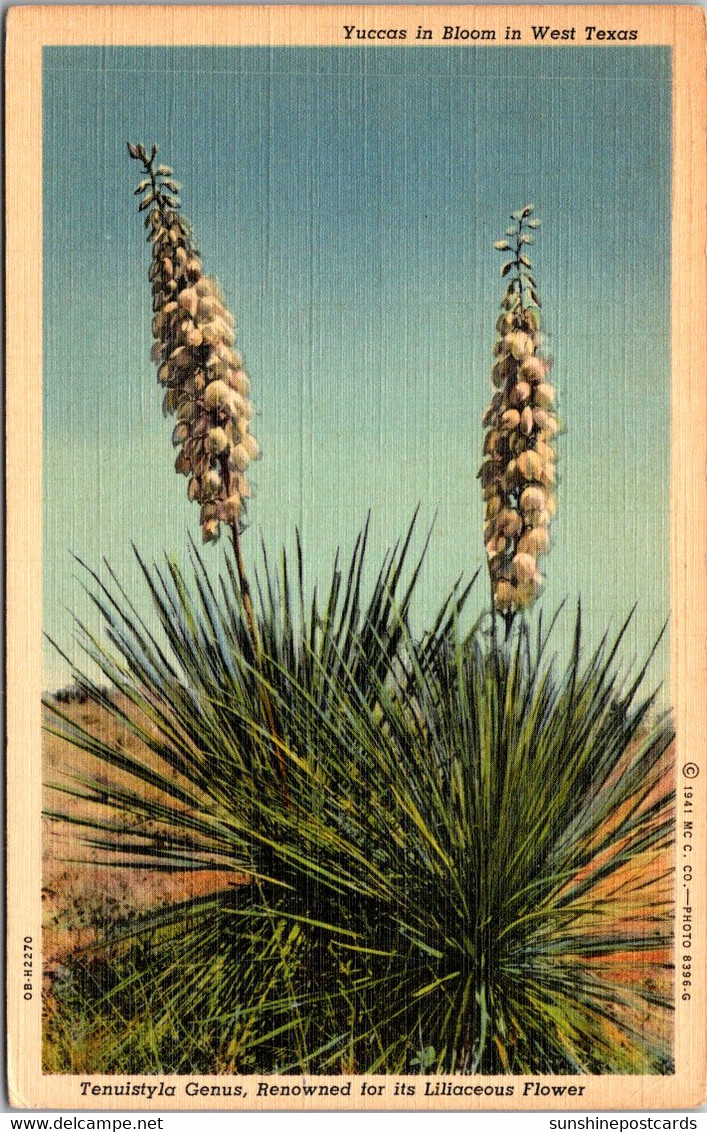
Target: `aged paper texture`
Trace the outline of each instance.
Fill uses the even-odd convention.
[[[11,1102],[18,1107],[142,1109],[659,1109],[698,1106],[705,1097],[705,466],[705,42],[702,11],[689,7],[130,7],[22,7],[9,11],[7,51],[8,1040]]]

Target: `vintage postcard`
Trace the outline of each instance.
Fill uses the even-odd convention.
[[[8,1044],[11,1102],[18,1107],[86,1109],[676,1109],[705,1101],[706,515],[705,34],[699,7],[433,6],[19,7],[9,11],[7,47]]]

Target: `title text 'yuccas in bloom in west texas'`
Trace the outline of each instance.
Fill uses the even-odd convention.
[[[158,365],[157,379],[166,389],[163,404],[165,413],[178,416],[172,440],[179,449],[175,465],[177,472],[189,477],[188,497],[201,505],[201,525],[204,542],[217,539],[222,521],[236,531],[242,526],[246,498],[251,494],[245,471],[258,454],[258,445],[249,428],[253,410],[248,396],[250,385],[242,360],[234,348],[234,318],[226,307],[217,281],[205,274],[189,226],[180,214],[179,189],[168,166],[155,164],[157,149],[154,145],[149,155],[143,145],[128,145],[131,156],[142,163],[146,175],[135,192],[143,195],[139,208],[147,213],[145,221],[152,247],[151,277],[153,300],[153,359]]]
[[[485,427],[484,460],[480,472],[485,503],[484,537],[491,579],[494,608],[508,618],[533,603],[543,582],[537,561],[549,548],[548,527],[557,507],[554,492],[556,455],[552,444],[559,427],[554,410],[555,390],[548,380],[551,361],[541,352],[540,305],[527,246],[532,243],[532,230],[538,228],[540,221],[532,217],[532,204],[512,214],[513,224],[495,245],[498,250],[511,252],[512,258],[501,267],[501,276],[509,278],[496,326],[498,337],[494,348],[495,360],[492,372],[493,398],[482,420]]]

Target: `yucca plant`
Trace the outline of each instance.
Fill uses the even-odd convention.
[[[538,609],[535,631],[520,613],[538,596],[537,561],[552,509],[550,441],[556,427],[546,358],[539,353],[537,298],[524,251],[531,206],[517,214],[499,349],[484,468],[493,613],[506,617],[506,640],[486,631],[486,616],[464,631],[460,624],[470,586],[455,586],[425,635],[411,633],[409,614],[425,551],[408,567],[414,527],[386,556],[367,598],[363,584],[367,529],[362,532],[345,571],[336,559],[325,601],[307,590],[302,547],[273,566],[265,551],[251,600],[234,527],[234,551],[216,579],[193,543],[188,577],[169,556],[160,565],[140,561],[154,620],[143,619],[111,570],[107,583],[89,569],[89,588],[105,630],[100,638],[79,625],[84,652],[113,688],[104,708],[140,741],[144,757],[135,756],[50,703],[55,730],[87,755],[83,773],[53,783],[67,801],[51,813],[76,823],[91,858],[112,867],[224,873],[234,878],[218,892],[150,913],[104,938],[54,986],[59,1005],[47,1027],[46,1068],[60,1072],[653,1073],[670,1071],[671,810],[671,722],[638,694],[645,668],[628,687],[619,675],[622,631],[584,659],[579,606],[570,660],[560,671]],[[191,286],[186,275],[155,300],[173,319],[154,353],[189,410],[178,438],[198,493],[211,470],[221,477],[202,522],[230,522],[220,497],[234,444],[217,453],[206,437],[229,424],[207,406],[194,381],[212,357],[177,320]],[[184,272],[195,250],[172,216],[174,190],[144,150],[134,147],[149,173],[145,209],[157,203],[158,277],[165,281],[166,238],[185,248]],[[98,693],[76,668],[77,685]],[[640,976],[625,979],[626,957]]]

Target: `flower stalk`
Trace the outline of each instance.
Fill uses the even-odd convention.
[[[219,540],[222,523],[230,530],[246,622],[257,671],[263,675],[263,650],[244,562],[241,543],[247,501],[251,493],[246,474],[250,464],[259,456],[259,446],[250,429],[253,414],[249,378],[235,344],[235,320],[225,304],[219,282],[206,274],[190,226],[181,213],[179,188],[170,166],[157,163],[157,146],[153,145],[149,153],[143,145],[127,143],[130,156],[141,163],[144,176],[135,190],[153,251],[149,272],[154,310],[152,359],[157,366],[157,381],[164,387],[163,412],[177,417],[171,440],[178,451],[174,470],[188,478],[187,496],[200,505],[200,524],[204,543]],[[266,692],[260,692],[282,779],[285,775],[272,708]]]
[[[497,332],[492,373],[493,397],[481,421],[485,428],[484,459],[479,472],[484,500],[484,539],[489,567],[494,633],[496,612],[504,619],[508,638],[516,614],[528,608],[537,599],[543,580],[537,561],[549,548],[549,526],[557,507],[553,488],[556,480],[556,455],[553,443],[559,426],[554,409],[555,389],[548,379],[552,361],[541,351],[540,306],[529,250],[540,221],[533,217],[533,204],[511,214],[513,225],[506,230],[506,238],[494,243],[497,250],[512,253],[500,270],[506,286],[496,327]]]

